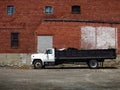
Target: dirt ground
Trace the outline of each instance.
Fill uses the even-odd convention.
[[[0,90],[120,90],[120,69],[113,68],[109,67],[105,67],[100,69],[90,69],[86,67],[78,66],[75,67],[71,66],[68,67],[62,67],[58,69],[58,67],[48,67],[45,69],[38,69],[40,70],[32,69],[14,69],[4,68],[0,68]]]

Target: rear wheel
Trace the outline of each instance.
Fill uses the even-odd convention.
[[[35,69],[41,69],[43,66],[41,61],[38,60],[33,63],[35,64],[33,64]]]
[[[88,63],[89,68],[94,69],[98,68],[98,61],[96,60],[90,60]]]

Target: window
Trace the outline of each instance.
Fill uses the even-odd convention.
[[[45,13],[48,14],[53,14],[53,7],[51,6],[46,6],[45,9]]]
[[[11,33],[11,48],[18,48],[19,40],[19,33]]]
[[[78,6],[74,5],[76,6],[72,6],[72,13],[75,14],[80,14],[80,6]]]
[[[47,49],[46,54],[52,54],[52,50],[48,50]]]
[[[7,6],[7,14],[9,15],[13,15],[14,13],[14,6]]]

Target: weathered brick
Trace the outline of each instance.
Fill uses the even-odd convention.
[[[64,48],[71,47],[80,48],[81,43],[80,40],[80,30],[81,26],[93,26],[97,27],[98,26],[102,26],[115,27],[118,29],[118,52],[120,52],[119,47],[120,49],[120,24],[110,24],[100,23],[72,22],[43,22],[43,19],[57,19],[76,20],[82,20],[89,21],[87,20],[96,21],[104,21],[109,23],[110,22],[120,22],[120,14],[119,9],[120,11],[120,5],[119,0],[89,0],[91,1],[85,0],[37,0],[0,0],[0,49],[0,53],[32,53],[37,51],[37,42],[36,33],[34,32],[38,32],[37,35],[53,35],[54,39],[53,46],[59,48],[66,47]],[[11,32],[16,32],[20,33],[19,48],[17,49],[11,49],[11,36]],[[71,11],[71,6],[73,6],[74,5],[79,5],[81,6],[81,10],[80,14],[72,14]],[[15,7],[15,14],[13,15],[7,15],[7,10],[6,10],[8,5],[14,5]],[[44,10],[45,6],[53,6],[54,10],[53,9],[53,14],[49,15],[45,15]]]

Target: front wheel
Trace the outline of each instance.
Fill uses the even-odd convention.
[[[89,68],[94,69],[98,68],[98,61],[96,60],[90,60],[88,63]]]
[[[43,66],[41,61],[38,60],[33,63],[35,64],[33,64],[35,69],[41,69]]]

